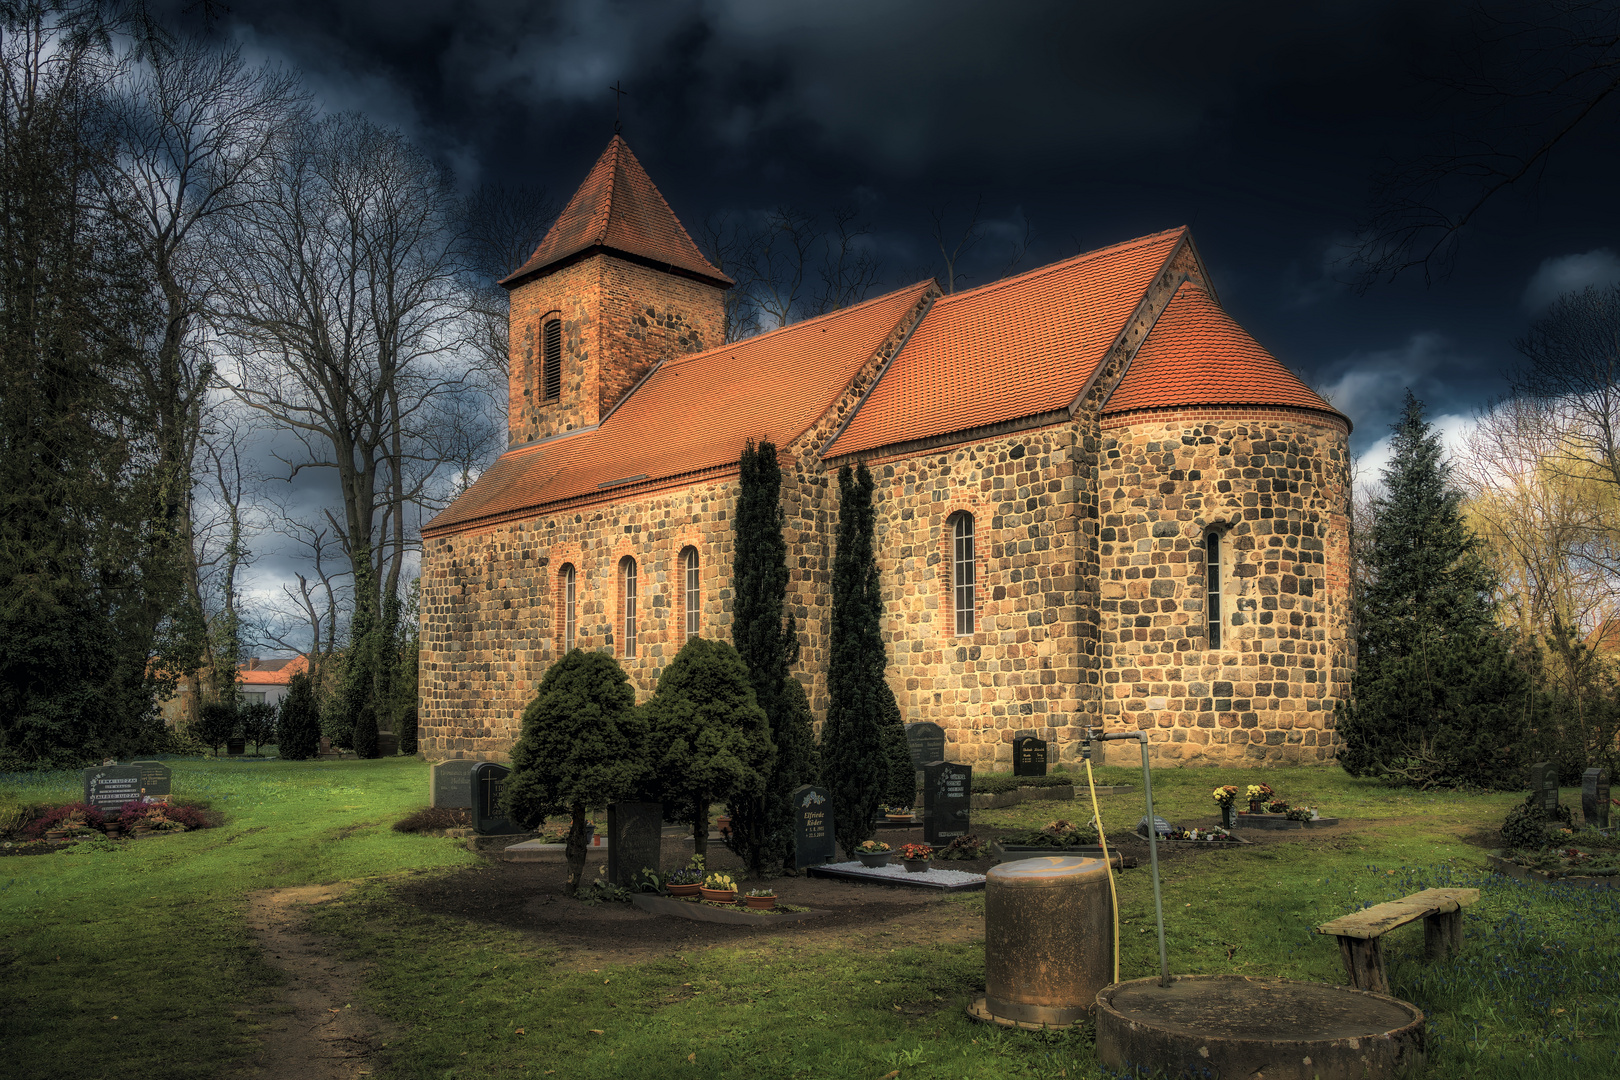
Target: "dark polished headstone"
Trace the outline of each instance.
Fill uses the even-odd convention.
[[[792,797],[795,828],[795,870],[832,861],[835,855],[835,830],[827,788],[812,785],[802,785],[794,790]]]
[[[1540,762],[1531,765],[1530,782],[1531,796],[1535,804],[1551,815],[1559,806],[1559,777],[1557,767],[1550,762]]]
[[[940,725],[927,721],[905,724],[905,732],[909,755],[914,769],[920,772],[927,763],[944,759],[945,748],[945,731]]]
[[[474,830],[485,835],[513,834],[522,831],[502,813],[499,806],[501,784],[511,771],[508,767],[491,762],[479,762],[470,773]]]
[[[968,833],[970,822],[972,766],[934,760],[923,766],[923,829],[925,843],[939,847]]]
[[[1584,771],[1582,781],[1582,801],[1584,824],[1590,827],[1605,829],[1609,828],[1611,799],[1609,774],[1606,768],[1594,767]]]
[[[91,767],[82,771],[84,803],[101,811],[114,814],[126,803],[140,798],[142,769],[135,765]]]
[[[142,795],[157,798],[166,797],[172,793],[172,770],[162,762],[146,760],[132,762],[131,765],[141,770],[140,786]]]
[[[1013,772],[1015,776],[1047,776],[1048,756],[1048,742],[1034,737],[1022,737],[1013,739]]]
[[[643,868],[660,871],[662,816],[662,807],[660,803],[627,802],[610,804],[607,810],[608,857],[608,879],[614,884],[629,888]]]
[[[430,770],[430,804],[436,808],[473,808],[471,777],[472,769],[483,762],[479,759],[452,759],[434,765]]]

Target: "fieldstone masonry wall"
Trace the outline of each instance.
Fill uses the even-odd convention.
[[[1160,760],[1234,763],[1330,760],[1334,752],[1333,707],[1348,694],[1353,645],[1349,637],[1346,507],[1349,485],[1347,431],[1326,414],[1276,409],[1223,409],[1110,417],[1103,424],[1101,591],[1105,723],[1150,730]],[[1223,536],[1224,606],[1221,649],[1209,649],[1206,621],[1205,536],[1213,529]]]

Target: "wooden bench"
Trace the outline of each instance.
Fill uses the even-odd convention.
[[[1432,960],[1443,959],[1460,950],[1462,938],[1462,909],[1478,900],[1479,889],[1456,888],[1452,889],[1430,889],[1368,908],[1315,927],[1317,933],[1337,937],[1351,987],[1386,994],[1390,991],[1384,968],[1381,937],[1389,931],[1423,918],[1425,925],[1426,958]]]

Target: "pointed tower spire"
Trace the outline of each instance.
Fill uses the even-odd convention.
[[[728,287],[735,282],[708,263],[622,137],[616,134],[528,261],[500,283],[509,289],[566,261],[600,250],[627,257],[648,265]]]
[[[723,344],[726,334],[724,293],[734,283],[703,256],[623,139],[616,134],[529,260],[501,283],[510,292],[509,445],[518,445],[594,426],[660,361]]]

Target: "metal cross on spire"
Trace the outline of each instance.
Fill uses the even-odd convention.
[[[608,88],[615,94],[615,111],[614,134],[619,135],[622,131],[622,126],[620,118],[620,103],[623,96],[627,96],[628,92],[620,87],[618,79],[614,84]]]

